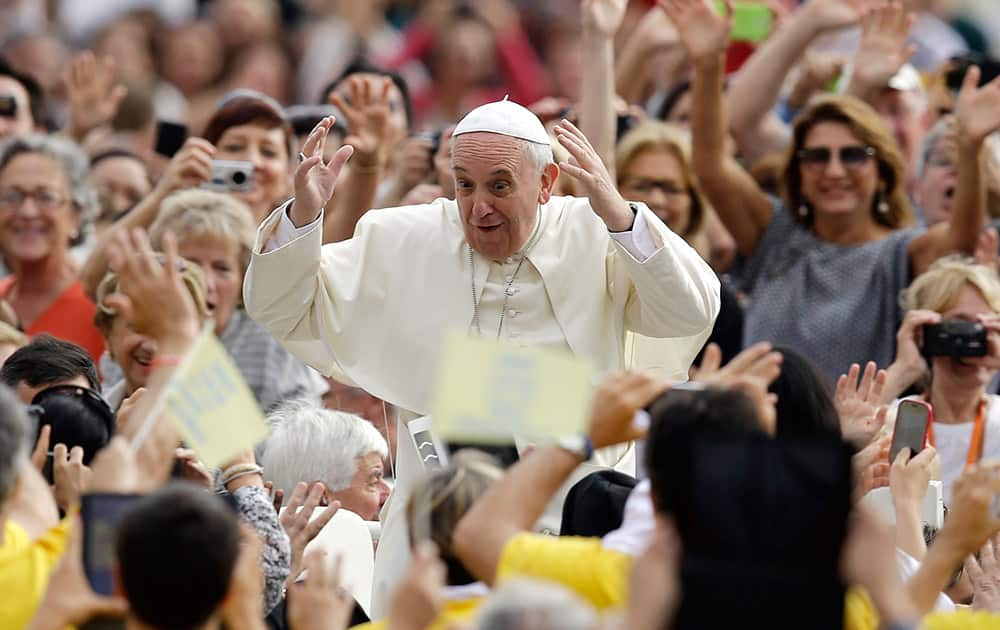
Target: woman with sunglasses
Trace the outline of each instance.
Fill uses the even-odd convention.
[[[956,113],[961,129],[958,194],[950,220],[923,232],[913,228],[913,212],[904,189],[906,165],[892,136],[874,109],[851,97],[827,96],[814,100],[796,120],[780,177],[783,199],[771,200],[739,165],[726,158],[723,146],[727,125],[723,103],[724,55],[730,39],[730,19],[718,15],[699,0],[675,0],[665,5],[694,64],[692,120],[694,168],[705,193],[736,241],[744,261],[737,277],[751,298],[744,327],[744,343],[767,341],[791,347],[811,358],[831,378],[845,372],[852,363],[872,360],[887,366],[892,360],[896,326],[901,316],[896,297],[912,277],[928,268],[936,259],[953,252],[972,253],[985,219],[985,194],[978,162],[984,139],[1000,127],[1000,82],[977,90],[978,72],[971,72],[958,99]]]

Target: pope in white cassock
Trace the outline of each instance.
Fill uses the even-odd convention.
[[[669,230],[646,206],[624,200],[588,139],[568,121],[556,127],[557,139],[572,157],[560,167],[554,163],[549,137],[539,119],[524,107],[506,100],[473,109],[454,129],[452,159],[457,200],[438,199],[431,204],[369,211],[358,223],[352,239],[322,246],[322,212],[353,149],[343,146],[326,165],[322,157],[331,117],[319,123],[303,146],[303,159],[295,173],[295,196],[262,222],[244,286],[245,310],[300,359],[322,372],[353,384],[405,410],[401,421],[428,413],[438,355],[444,335],[452,330],[569,352],[587,359],[603,372],[628,368],[654,368],[677,380],[686,380],[688,367],[709,334],[719,309],[719,282],[714,272],[683,239]],[[373,612],[377,615],[389,585],[405,565],[388,554],[406,555],[405,525],[401,523],[405,497],[394,496],[383,513],[384,526],[377,557]],[[596,454],[596,463],[635,474],[633,449]],[[551,194],[561,170],[576,178],[587,198],[558,197]],[[406,472],[406,429],[400,426],[396,494],[403,492],[412,472]]]

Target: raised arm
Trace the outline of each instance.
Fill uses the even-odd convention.
[[[986,189],[984,171],[987,157],[984,153],[984,144],[987,137],[1000,128],[1000,77],[981,88],[977,87],[981,75],[978,67],[972,67],[966,74],[955,108],[959,144],[958,175],[955,202],[951,217],[947,222],[934,226],[912,241],[910,247],[911,264],[914,275],[921,273],[940,257],[957,252],[971,255],[976,247],[980,232],[986,220]]]
[[[694,75],[692,85],[692,162],[702,188],[727,229],[731,232],[741,253],[746,256],[752,255],[770,220],[771,203],[751,177],[726,154],[725,145],[727,124],[723,99],[724,55],[729,43],[732,17],[731,3],[726,17],[718,15],[701,0],[661,0],[660,4],[677,27],[683,44],[694,64]]]
[[[355,154],[338,187],[338,194],[330,198],[325,207],[323,234],[323,243],[337,242],[348,239],[353,235],[357,222],[367,211],[375,206],[377,190],[389,158],[386,137],[388,126],[388,95],[392,81],[386,77],[376,84],[358,77],[350,79],[351,96],[349,103],[335,93],[330,95],[330,102],[342,112],[346,120],[349,135],[345,139],[345,144],[353,147]]]
[[[529,530],[543,513],[548,502],[587,455],[555,446],[548,446],[536,450],[518,462],[476,502],[460,521],[454,532],[454,547],[464,566],[476,577],[490,584],[494,581],[502,552],[510,539]],[[592,448],[597,449],[642,437],[632,424],[635,412],[648,404],[666,389],[666,384],[648,374],[615,374],[603,382],[596,392],[587,438]]]
[[[583,27],[583,71],[581,83],[581,98],[579,120],[581,129],[590,140],[614,180],[614,155],[616,126],[615,120],[614,36],[621,24],[627,4],[626,0],[584,0],[581,8]]]
[[[730,128],[742,152],[759,155],[770,150],[779,150],[785,145],[784,125],[773,112],[786,77],[794,66],[801,60],[808,46],[821,33],[856,23],[860,16],[860,6],[863,0],[812,0],[790,16],[787,22],[759,49],[755,52],[731,82],[726,99],[726,104],[730,113]]]
[[[862,33],[860,42],[852,63],[851,78],[846,90],[848,94],[872,104],[881,90],[888,86],[890,80],[916,51],[915,46],[906,43],[916,16],[906,11],[897,2],[872,8],[866,12],[862,18]]]
[[[642,102],[646,96],[649,76],[650,59],[668,50],[671,54],[669,60],[665,62],[667,79],[664,83],[669,86],[677,82],[686,63],[686,58],[679,41],[677,31],[660,7],[653,7],[645,15],[624,44],[616,63],[616,92],[630,104]]]
[[[160,204],[171,193],[181,189],[195,187],[211,178],[212,161],[216,148],[206,140],[192,137],[187,140],[181,149],[171,160],[165,172],[154,189],[127,214],[115,223],[98,242],[81,270],[81,276],[85,292],[93,299],[98,286],[108,270],[108,249],[118,231],[130,232],[136,228],[148,229],[158,216]]]

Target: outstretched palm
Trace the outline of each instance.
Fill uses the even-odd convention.
[[[303,213],[313,216],[331,199],[341,169],[355,150],[349,146],[342,146],[328,163],[324,162],[324,149],[329,130],[336,120],[331,116],[320,121],[312,131],[303,146],[300,158],[304,157],[296,169],[294,175],[295,203],[294,209],[301,209]]]
[[[726,16],[719,16],[705,0],[658,0],[659,4],[671,19],[677,29],[680,39],[690,58],[697,60],[720,54],[729,46],[733,12],[731,0],[726,0]]]
[[[866,13],[862,21],[862,38],[854,60],[854,74],[868,86],[880,87],[886,85],[889,81],[917,50],[906,42],[915,17],[897,4],[888,4],[874,9]]]
[[[384,78],[378,83],[361,78],[351,78],[350,83],[350,98],[346,100],[336,93],[330,95],[330,103],[334,105],[343,113],[349,134],[345,140],[345,144],[352,146],[358,154],[358,161],[366,166],[383,165],[387,158],[386,134],[388,130],[390,78]]]
[[[840,420],[842,434],[845,439],[852,442],[868,444],[884,423],[886,410],[880,406],[883,389],[885,385],[887,376],[885,370],[877,370],[876,363],[870,362],[866,367],[859,384],[860,367],[854,363],[847,375],[841,375],[837,383],[834,401]]]
[[[1000,76],[981,88],[977,87],[981,75],[979,67],[972,67],[967,72],[959,95],[956,103],[955,114],[960,130],[964,137],[975,143],[982,142],[986,137],[1000,128]]]

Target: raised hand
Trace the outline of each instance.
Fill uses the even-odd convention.
[[[922,503],[935,468],[938,463],[936,450],[929,446],[912,458],[908,448],[904,448],[897,456],[891,466],[890,477],[890,486],[894,503],[899,506],[904,505],[919,508]]]
[[[209,141],[195,137],[189,137],[178,152],[172,157],[156,187],[156,194],[162,197],[181,189],[197,187],[211,179],[212,169],[212,161],[217,150]]]
[[[986,541],[980,550],[978,559],[971,555],[966,558],[964,565],[973,587],[973,595],[972,608],[994,612],[1000,612],[1000,535]]]
[[[290,630],[340,630],[347,627],[354,605],[354,600],[341,585],[341,557],[335,557],[332,565],[326,561],[325,552],[313,551],[304,558],[304,567],[308,572],[308,577],[305,581],[294,584],[288,590],[288,622]]]
[[[1000,529],[1000,519],[992,511],[994,497],[1000,492],[1000,463],[995,461],[969,466],[954,483],[951,503],[949,507],[949,517],[945,522],[934,546],[946,539],[961,550],[963,556],[971,554],[978,549],[992,536],[996,535]]]
[[[401,197],[426,180],[433,170],[433,142],[425,137],[415,136],[404,141],[399,148],[397,165],[398,179],[398,188]]]
[[[855,25],[859,22],[869,7],[876,6],[882,0],[811,0],[799,10],[804,18],[808,19],[818,32],[832,31]]]
[[[347,145],[340,147],[328,164],[324,162],[324,150],[329,131],[335,121],[335,117],[326,117],[317,124],[308,137],[302,147],[301,154],[304,158],[297,167],[294,173],[294,189],[295,199],[290,210],[290,218],[296,226],[303,226],[315,220],[332,196],[341,170],[354,151],[352,146]]]
[[[446,573],[445,564],[439,559],[436,546],[432,542],[425,541],[418,544],[414,551],[412,564],[393,596],[390,610],[388,627],[398,630],[413,630],[429,628],[438,615],[442,604]]]
[[[151,247],[144,230],[138,229],[129,234],[126,230],[117,230],[109,247],[110,268],[119,276],[119,292],[107,297],[108,306],[115,309],[138,331],[148,335],[162,344],[187,345],[199,334],[200,324],[193,300],[180,275],[184,263],[178,254],[176,240],[172,234],[167,234],[163,240],[165,260],[162,264]]]
[[[310,487],[304,482],[300,482],[295,488],[285,509],[281,514],[280,521],[289,537],[291,548],[290,570],[288,580],[289,585],[293,584],[301,572],[304,551],[306,547],[332,519],[340,507],[340,503],[336,501],[329,505],[321,516],[312,521],[311,518],[314,511],[319,505],[324,495],[325,489],[323,483],[315,483]]]
[[[114,61],[109,56],[98,60],[91,51],[84,51],[75,57],[64,75],[70,116],[70,133],[76,140],[81,140],[92,130],[110,122],[117,112],[121,102],[127,94],[127,88],[123,85],[116,85],[114,77]]]
[[[628,0],[583,0],[581,7],[584,34],[593,34],[608,38],[614,37],[621,25],[628,5]]]
[[[979,67],[973,66],[966,72],[960,92],[957,99],[954,111],[961,140],[975,146],[979,146],[992,133],[1000,129],[1000,76],[981,88],[977,87],[981,74]]]
[[[666,13],[676,27],[681,42],[691,59],[696,62],[699,60],[722,54],[729,47],[733,13],[732,0],[725,0],[726,14],[720,17],[706,0],[656,0]]]
[[[906,43],[916,16],[907,12],[899,2],[890,2],[881,6],[870,9],[863,15],[861,40],[853,62],[849,92],[862,97],[867,97],[875,91],[888,85],[889,81],[912,56],[916,51],[916,46]]]
[[[599,448],[631,441],[643,437],[646,429],[634,426],[633,422],[636,412],[643,409],[669,388],[668,383],[648,373],[636,372],[621,372],[607,377],[598,387],[595,392],[588,433],[594,447]]]
[[[843,69],[847,63],[847,59],[843,56],[810,49],[806,51],[805,55],[799,66],[799,74],[789,95],[788,101],[790,106],[800,108],[805,106],[813,94],[824,89],[835,79],[840,76]]]
[[[883,389],[886,383],[887,374],[885,370],[878,370],[875,362],[868,362],[859,383],[860,366],[856,363],[852,365],[847,375],[841,375],[837,382],[834,399],[834,403],[840,419],[841,432],[845,440],[858,444],[868,444],[885,422],[885,409],[880,409]]]
[[[82,447],[76,446],[68,450],[65,444],[55,444],[53,451],[53,492],[57,505],[64,511],[68,511],[70,507],[78,503],[80,496],[87,486],[89,482],[91,471],[83,462],[84,452]]]
[[[852,495],[855,503],[870,492],[877,488],[890,486],[890,479],[891,469],[888,459],[891,446],[891,437],[887,436],[877,442],[873,442],[857,453],[852,457],[853,491]]]
[[[362,169],[371,170],[383,169],[388,159],[389,147],[386,142],[388,129],[390,79],[386,76],[376,83],[359,77],[354,77],[349,80],[350,97],[348,102],[335,92],[330,95],[329,102],[339,109],[344,116],[348,132],[343,144],[353,147],[356,154],[351,166]]]
[[[638,41],[643,50],[652,51],[665,50],[681,44],[677,28],[661,7],[652,7],[643,17],[633,32],[632,38]]]
[[[896,356],[890,370],[901,372],[904,376],[905,385],[900,384],[904,390],[928,372],[928,366],[921,350],[923,343],[923,329],[926,325],[940,323],[941,315],[937,312],[926,310],[912,310],[907,312],[899,329],[896,336],[897,346]],[[883,403],[888,402],[883,396]]]
[[[610,231],[619,232],[630,230],[635,217],[624,198],[618,193],[616,185],[600,157],[587,138],[575,125],[565,119],[554,128],[558,142],[571,154],[569,160],[560,164],[561,168],[578,181],[596,213],[605,223]]]
[[[81,625],[95,617],[112,618],[124,618],[128,611],[128,602],[122,597],[107,597],[96,594],[90,586],[83,567],[83,522],[78,518],[70,530],[68,543],[60,561],[49,579],[47,589],[34,617],[28,626],[28,630],[46,630]]]

